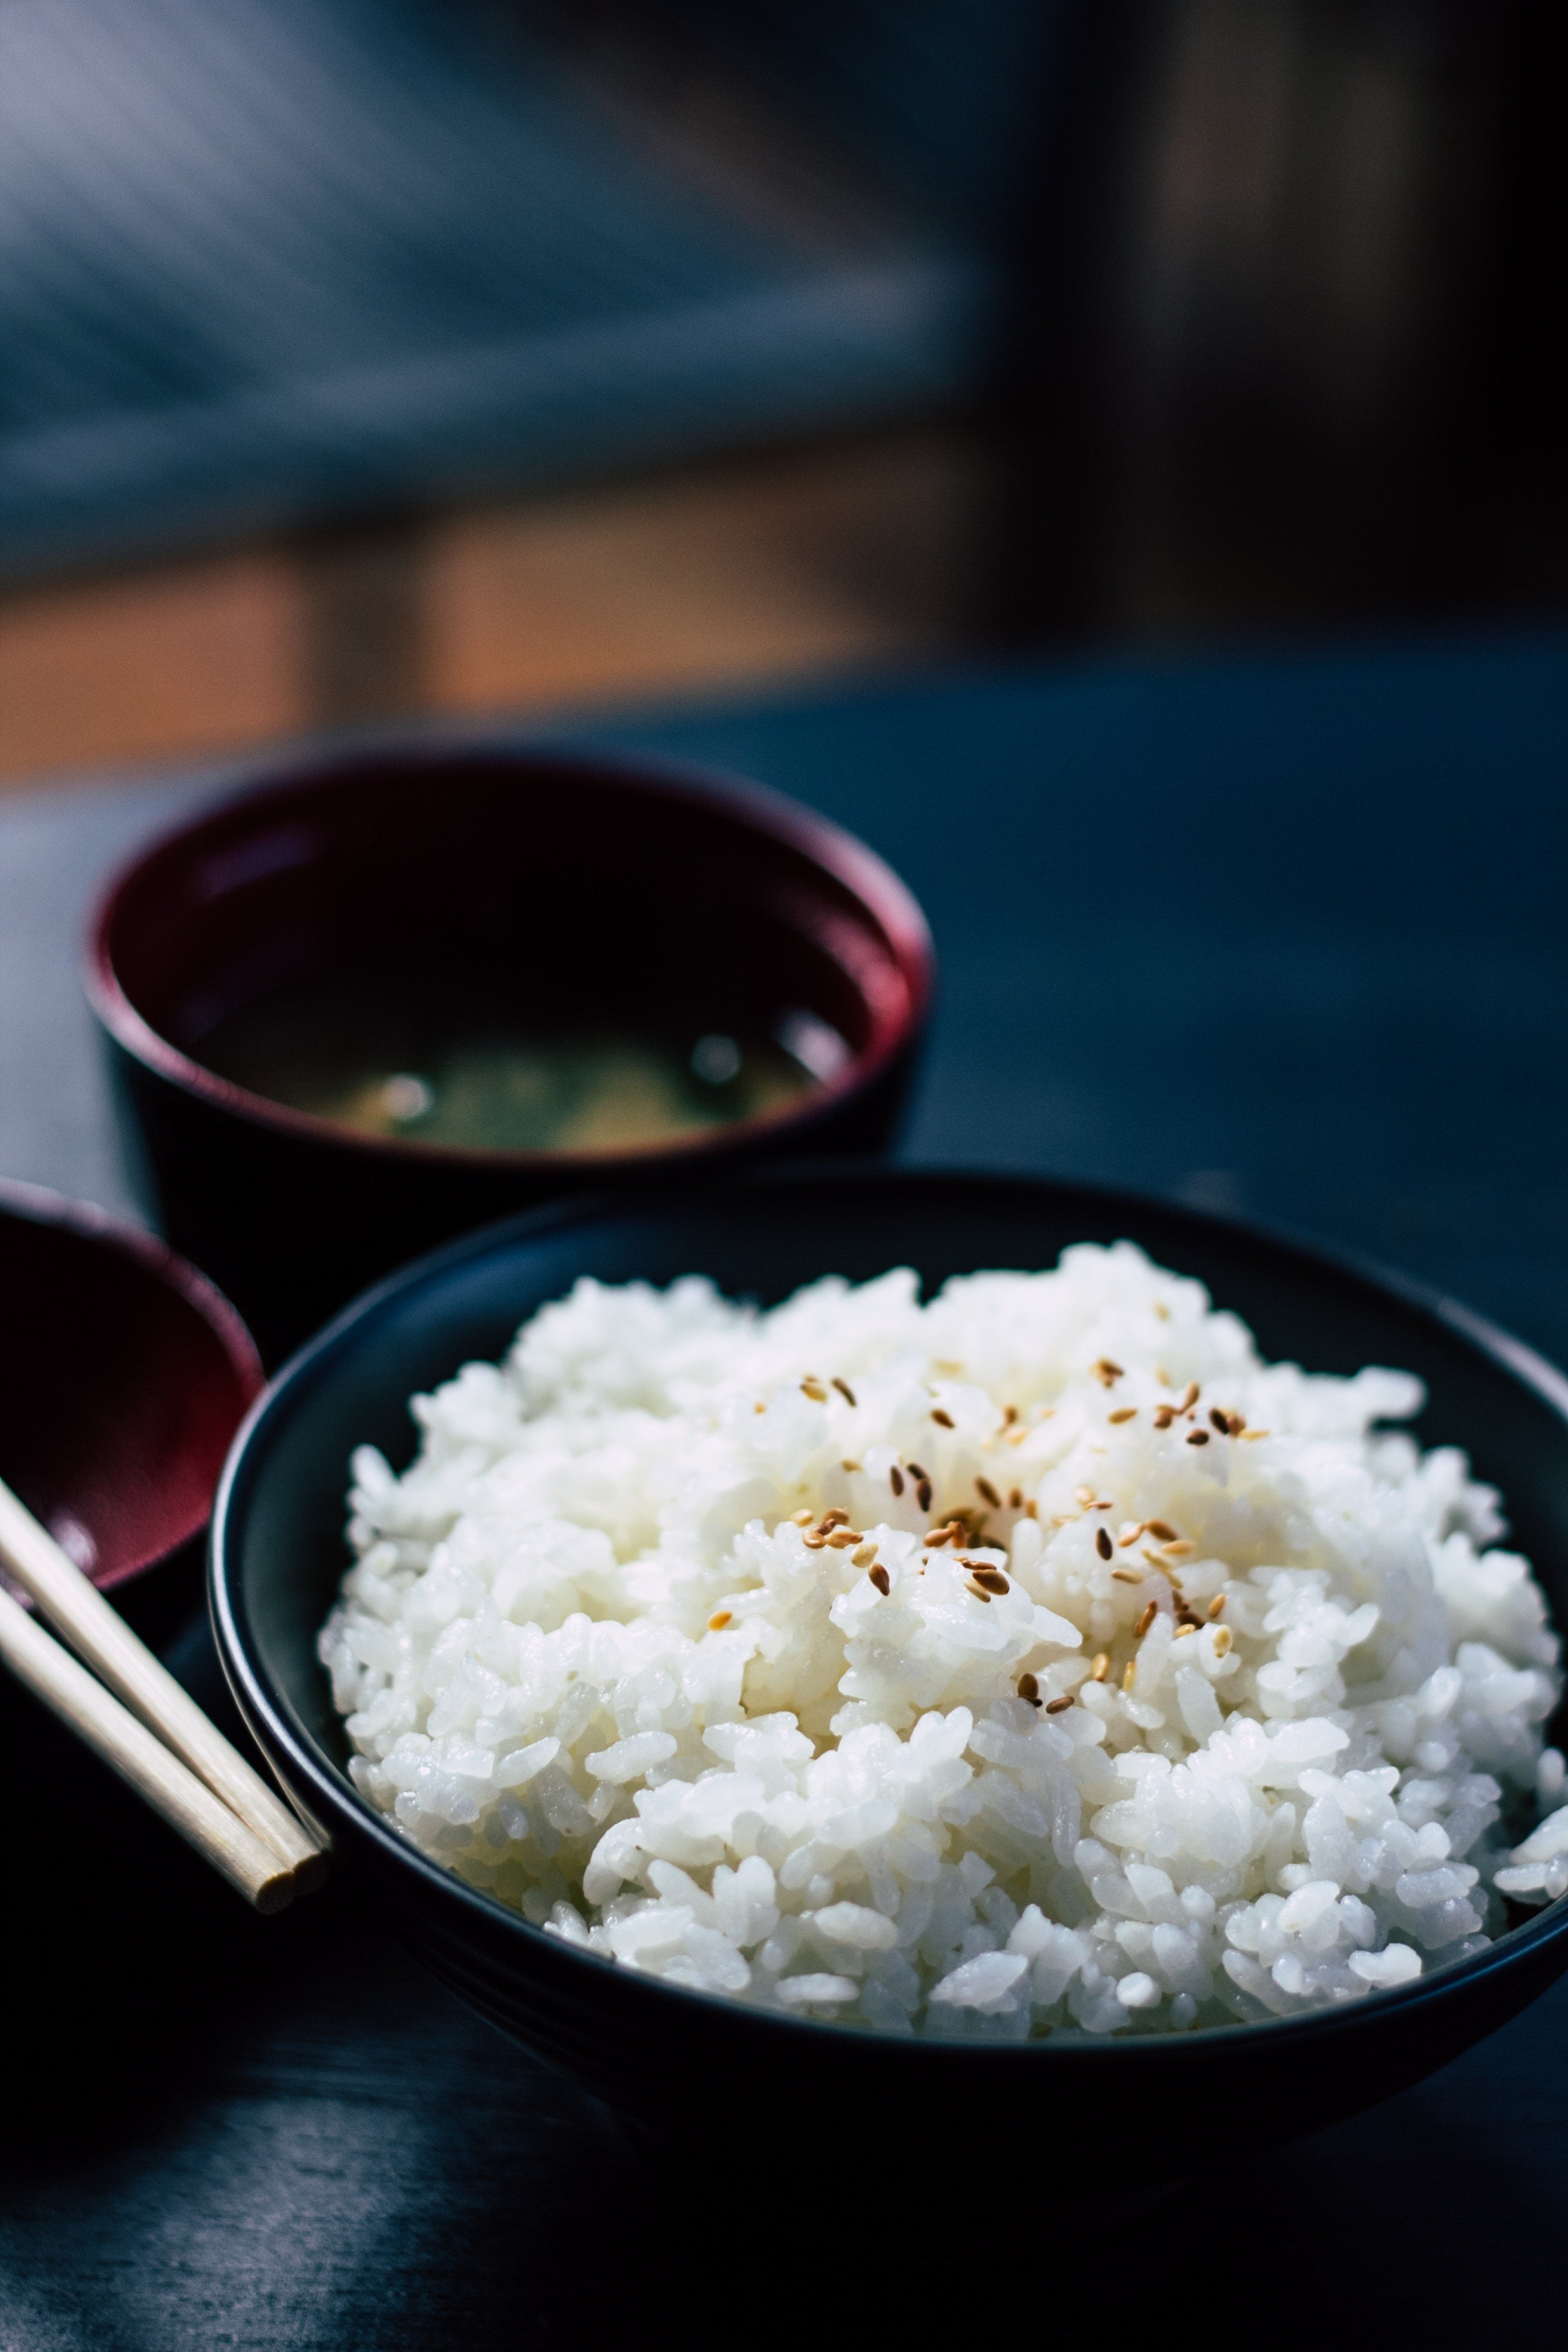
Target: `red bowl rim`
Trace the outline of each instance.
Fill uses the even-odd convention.
[[[241,1399],[236,1430],[266,1385],[265,1372],[247,1327],[226,1296],[202,1273],[153,1235],[95,1205],[20,1180],[0,1178],[0,1219],[60,1228],[92,1244],[110,1249],[134,1262],[179,1298],[205,1324],[217,1341],[236,1378]],[[199,1533],[210,1518],[210,1504],[169,1542],[91,1580],[100,1591],[114,1590],[160,1564]]]
[[[271,768],[142,845],[112,872],[94,905],[86,941],[84,983],[90,1006],[107,1032],[132,1058],[187,1094],[276,1133],[327,1142],[374,1160],[531,1172],[559,1171],[563,1181],[611,1181],[622,1171],[661,1171],[727,1157],[760,1139],[808,1141],[818,1122],[878,1082],[919,1034],[934,994],[935,956],[927,919],[912,893],[886,862],[854,835],[780,792],[734,774],[655,756],[439,735],[301,759],[280,772]],[[796,1103],[672,1143],[584,1156],[461,1147],[363,1135],[328,1119],[282,1105],[211,1072],[155,1029],[129,999],[115,966],[110,940],[124,900],[150,866],[196,848],[203,835],[252,812],[293,811],[310,792],[376,764],[411,768],[455,761],[469,767],[506,766],[605,779],[727,818],[792,848],[835,879],[869,913],[888,940],[904,985],[904,1004],[896,1013],[871,1005],[872,1036],[833,1077],[817,1083]]]

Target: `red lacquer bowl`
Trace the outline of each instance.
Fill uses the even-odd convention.
[[[897,877],[865,845],[807,809],[753,785],[654,761],[429,740],[310,761],[202,814],[132,860],[108,886],[92,929],[87,978],[149,1214],[175,1247],[219,1282],[274,1363],[360,1290],[418,1252],[506,1213],[580,1189],[713,1175],[759,1158],[878,1151],[892,1139],[929,1013],[934,965],[922,913]],[[714,1009],[702,1026],[773,1032],[803,1018],[841,1048],[837,1064],[787,1107],[658,1146],[596,1155],[439,1148],[354,1131],[250,1091],[203,1064],[203,1040],[215,1015],[321,970],[379,972],[393,953],[399,986],[437,991],[460,968],[532,1013],[589,1015],[606,1031],[668,994]]]
[[[202,1534],[229,1442],[263,1381],[257,1352],[238,1315],[213,1285],[162,1244],[97,1209],[25,1184],[0,1183],[0,1296],[5,1308],[0,1360],[0,1475],[101,1589],[116,1588],[174,1557]]]

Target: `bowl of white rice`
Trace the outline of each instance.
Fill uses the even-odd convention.
[[[1310,2129],[1419,2077],[1515,2011],[1568,1963],[1568,1791],[1554,1728],[1568,1516],[1568,1381],[1528,1350],[1452,1304],[1278,1238],[1164,1205],[1071,1186],[871,1170],[772,1176],[704,1192],[581,1202],[489,1228],[373,1292],[285,1370],[236,1444],[214,1519],[214,1608],[226,1665],[255,1732],[294,1794],[335,1833],[344,1870],[438,1973],[521,2040],[645,2123],[706,2129],[741,2109],[787,2139],[839,2101],[909,2130],[985,2128],[1032,2159],[1111,2151],[1129,2122],[1221,2140],[1242,2099],[1266,2137]]]

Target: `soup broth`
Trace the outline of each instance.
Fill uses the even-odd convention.
[[[809,1091],[834,1055],[812,1035],[822,1026],[799,1014],[782,1033],[799,1047],[802,1023],[814,1067],[773,1036],[731,1026],[707,1028],[672,1017],[609,1024],[515,1019],[470,995],[415,999],[369,984],[363,976],[338,980],[318,976],[290,984],[221,1018],[190,1049],[205,1066],[261,1097],[367,1135],[437,1147],[595,1156],[646,1149],[783,1108]]]

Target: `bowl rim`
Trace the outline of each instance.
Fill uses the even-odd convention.
[[[89,1244],[109,1249],[134,1264],[178,1298],[209,1328],[227,1360],[239,1387],[246,1420],[265,1390],[266,1377],[255,1343],[238,1311],[210,1279],[156,1236],[98,1206],[20,1180],[0,1178],[0,1220],[53,1227]],[[154,1569],[199,1535],[210,1521],[211,1506],[170,1542],[104,1575],[91,1574],[90,1580],[100,1591],[111,1591]]]
[[[535,1959],[602,1970],[626,2000],[693,2003],[697,2011],[820,2050],[849,2043],[935,2070],[956,2063],[1187,2063],[1182,2053],[1264,2046],[1280,2051],[1337,2027],[1346,2033],[1426,2009],[1461,1981],[1473,1984],[1509,1971],[1545,1946],[1568,1945],[1568,1894],[1501,1932],[1485,1950],[1439,1964],[1415,1980],[1341,2007],[1171,2032],[1008,2043],[889,2034],[866,2025],[806,2019],[668,1982],[552,1936],[427,1856],[363,1798],[346,1774],[297,1732],[267,1670],[235,1572],[231,1538],[269,1424],[288,1411],[296,1393],[317,1386],[364,1324],[407,1294],[491,1253],[616,1216],[657,1214],[664,1205],[690,1210],[695,1191],[715,1199],[833,1186],[903,1190],[953,1186],[1058,1204],[1088,1202],[1134,1217],[1151,1212],[1202,1233],[1221,1234],[1394,1301],[1455,1336],[1544,1402],[1568,1433],[1568,1375],[1528,1344],[1447,1294],[1370,1258],[1260,1221],[1217,1213],[1125,1188],[964,1169],[841,1159],[747,1171],[700,1188],[673,1184],[656,1190],[607,1187],[497,1220],[408,1264],[357,1297],[278,1371],[237,1433],[216,1495],[209,1531],[208,1601],[219,1654],[238,1704],[263,1748],[279,1749],[327,1821],[369,1839],[394,1865],[411,1870],[432,1899],[496,1932],[515,1934]]]
[[[115,866],[94,902],[83,943],[82,979],[89,1006],[110,1037],[132,1058],[188,1096],[276,1134],[328,1144],[383,1163],[557,1177],[563,1186],[599,1186],[647,1171],[701,1171],[758,1143],[784,1150],[797,1137],[807,1146],[817,1125],[884,1078],[920,1035],[934,998],[938,964],[928,921],[915,896],[890,866],[856,835],[784,793],[722,768],[657,754],[552,744],[547,738],[500,739],[454,730],[328,752],[305,753],[281,767],[269,763],[199,810],[155,834]],[[116,966],[112,939],[125,901],[150,867],[199,853],[204,835],[225,835],[248,816],[299,814],[311,793],[374,768],[452,767],[510,769],[607,781],[731,823],[795,851],[845,888],[878,924],[903,982],[903,1004],[890,1013],[871,1005],[872,1036],[832,1077],[816,1081],[794,1103],[661,1144],[594,1154],[508,1150],[366,1135],[333,1120],[281,1104],[213,1072],[163,1034],[131,1000]]]

